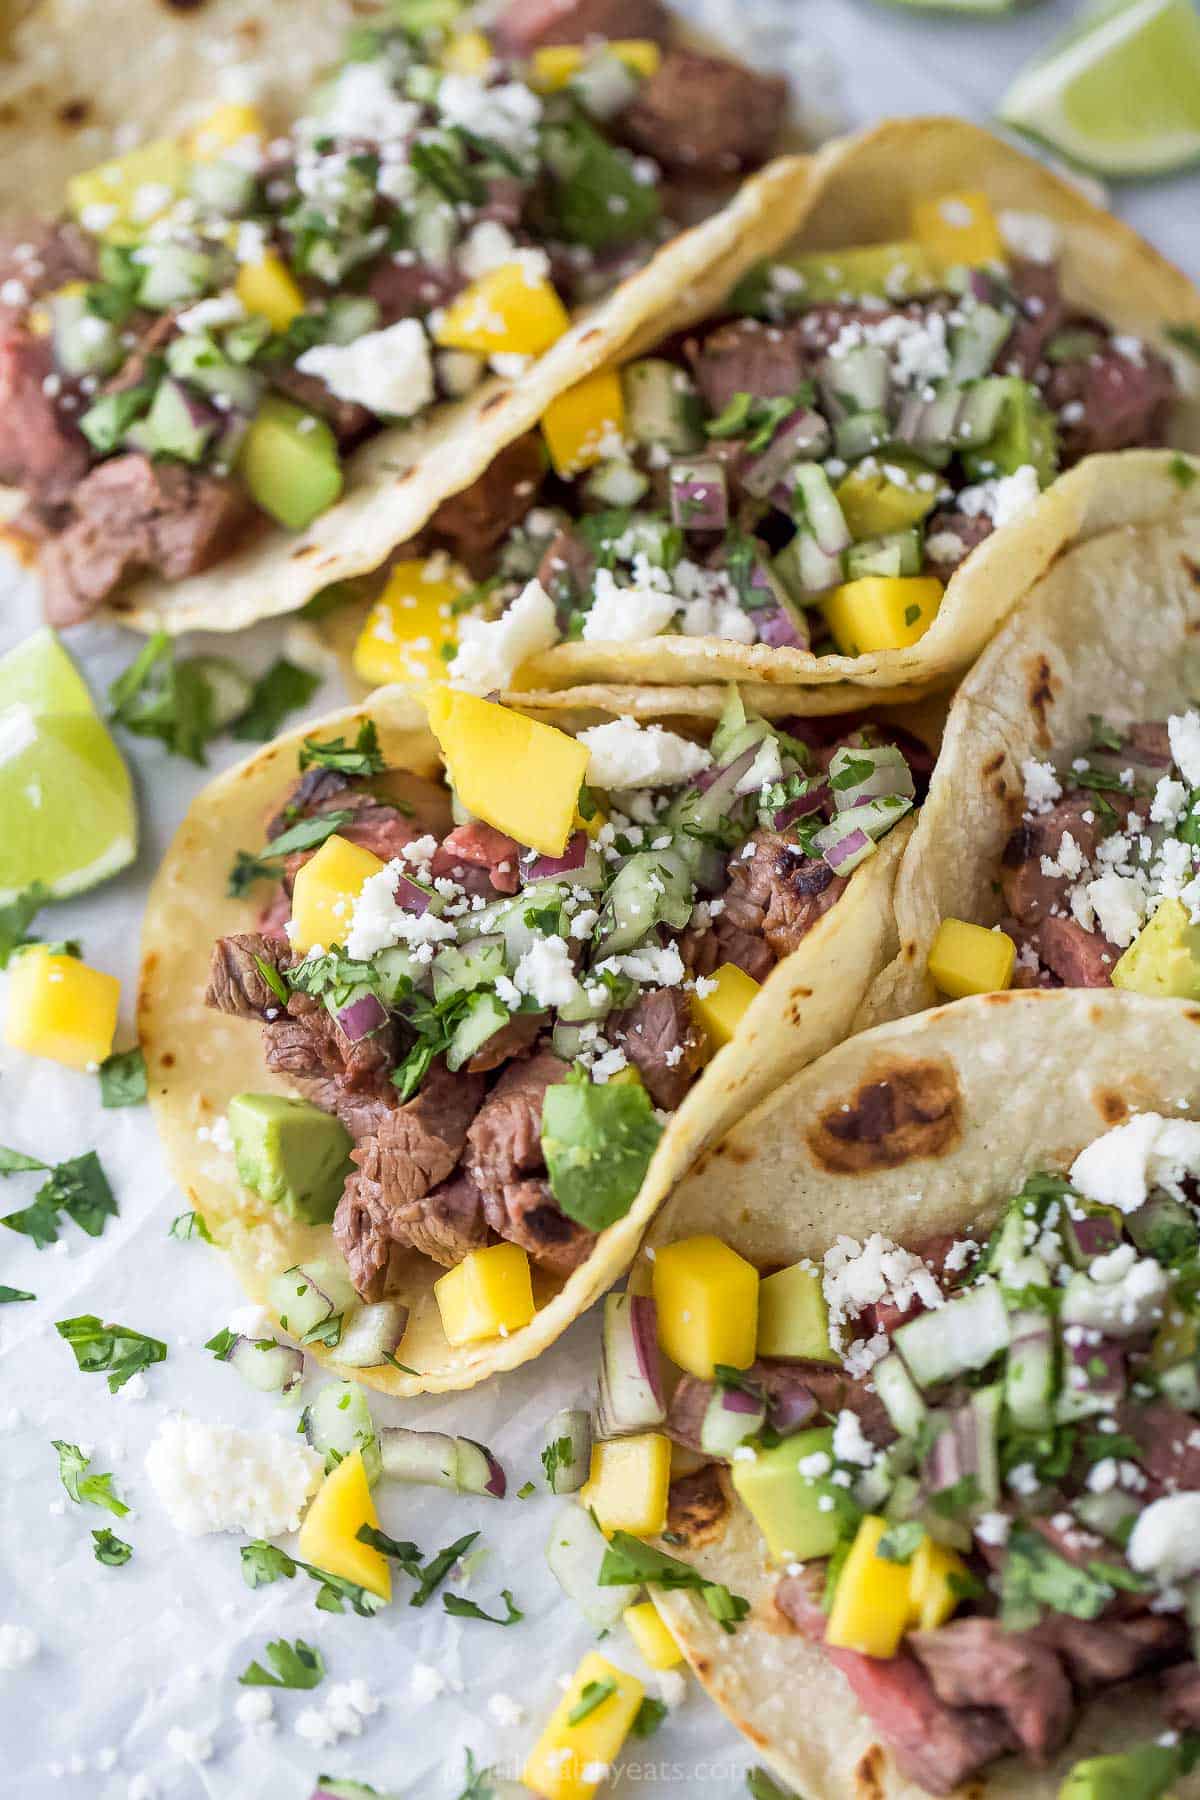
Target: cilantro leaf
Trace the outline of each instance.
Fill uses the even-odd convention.
[[[645,235],[659,218],[660,202],[656,186],[638,181],[630,153],[609,143],[581,112],[562,122],[546,126],[541,133],[541,149],[550,177],[549,204],[555,226],[567,241],[598,250]]]
[[[161,630],[151,637],[135,659],[112,684],[109,691],[109,717],[133,734],[158,738],[172,755],[179,755],[201,766],[206,765],[205,744],[218,733],[214,687],[205,671],[204,659],[196,658],[176,662],[171,637]]]
[[[437,1553],[421,1570],[418,1587],[410,1599],[410,1606],[422,1607],[437,1589],[460,1558],[470,1547],[480,1535],[478,1531],[473,1531]]]
[[[348,1602],[355,1613],[366,1618],[375,1615],[383,1603],[381,1599],[353,1582],[295,1558],[265,1540],[254,1540],[242,1546],[240,1553],[243,1579],[251,1589],[270,1585],[280,1578],[291,1580],[300,1569],[319,1585],[315,1603],[320,1610],[340,1613]]]
[[[37,1300],[37,1296],[31,1292],[15,1288],[4,1284],[0,1284],[0,1305]]]
[[[122,1566],[130,1560],[133,1554],[132,1545],[118,1537],[109,1528],[101,1528],[92,1530],[95,1560],[102,1564],[113,1567]]]
[[[51,1167],[44,1162],[21,1152],[0,1146],[0,1179],[14,1173],[45,1170]]]
[[[1006,1630],[1030,1629],[1038,1623],[1044,1609],[1082,1619],[1096,1619],[1114,1597],[1116,1590],[1110,1581],[1074,1565],[1054,1551],[1040,1534],[1022,1525],[1011,1530],[1001,1576],[1001,1620]]]
[[[552,1492],[556,1492],[555,1482],[560,1469],[565,1469],[573,1465],[572,1441],[569,1435],[563,1435],[554,1440],[541,1451],[541,1460],[548,1486]]]
[[[633,1736],[640,1738],[648,1738],[658,1730],[667,1714],[668,1708],[664,1701],[651,1697],[644,1697],[630,1727]]]
[[[375,1549],[385,1556],[397,1561],[407,1574],[416,1580],[420,1579],[422,1554],[418,1546],[410,1541],[396,1540],[380,1529],[363,1524],[356,1534],[357,1540]]]
[[[294,1577],[298,1564],[286,1552],[264,1540],[256,1540],[241,1546],[240,1555],[243,1578],[247,1586],[253,1589],[271,1584],[281,1578],[290,1580]]]
[[[274,663],[254,685],[247,707],[231,727],[231,735],[239,741],[268,742],[277,735],[286,715],[306,705],[320,686],[320,676],[283,658]]]
[[[196,1237],[212,1245],[215,1241],[202,1215],[197,1210],[190,1210],[176,1216],[168,1229],[168,1236],[178,1241],[188,1241]]]
[[[15,1231],[31,1236],[39,1250],[57,1241],[61,1213],[65,1211],[88,1235],[99,1237],[108,1218],[117,1215],[117,1205],[96,1154],[91,1152],[52,1167],[16,1151],[0,1148],[0,1176],[31,1170],[49,1170],[48,1177],[29,1206],[0,1218],[0,1223]]]
[[[97,1315],[81,1315],[74,1318],[57,1322],[56,1331],[72,1347],[79,1370],[86,1373],[107,1372],[110,1393],[115,1393],[136,1373],[167,1358],[167,1345],[159,1340],[118,1324],[104,1324]]]
[[[317,1342],[328,1348],[335,1348],[340,1342],[344,1314],[335,1313],[319,1321],[301,1336],[300,1343],[306,1346]]]
[[[216,1360],[224,1360],[233,1346],[237,1339],[237,1334],[227,1326],[205,1342],[203,1347],[212,1352]]]
[[[112,1491],[113,1474],[109,1473],[99,1474],[87,1474],[91,1461],[78,1446],[62,1440],[51,1440],[58,1454],[60,1481],[73,1502],[100,1506],[120,1517],[125,1516],[130,1510]]]
[[[746,1773],[746,1787],[753,1800],[799,1800],[792,1790],[788,1789],[777,1783],[771,1775],[759,1766]]]
[[[617,1682],[609,1676],[601,1679],[586,1682],[581,1690],[579,1699],[567,1714],[567,1725],[576,1726],[595,1711],[617,1692]]]
[[[48,889],[40,882],[35,882],[15,897],[12,901],[0,908],[0,968],[6,968],[14,951],[31,941],[28,935],[28,928],[36,915],[51,897]]]
[[[500,1596],[506,1606],[506,1616],[501,1618],[486,1612],[474,1602],[461,1596],[449,1593],[443,1594],[443,1604],[445,1611],[453,1616],[473,1618],[507,1627],[525,1618],[523,1612],[515,1606],[511,1590],[503,1589]]]
[[[348,810],[336,810],[301,820],[270,841],[258,855],[238,850],[230,873],[227,891],[230,897],[242,898],[254,883],[262,879],[276,879],[281,874],[285,857],[295,851],[316,848],[348,822],[353,814]]]
[[[875,1553],[884,1560],[899,1564],[908,1564],[926,1536],[925,1528],[917,1519],[894,1523],[880,1540]]]
[[[724,1630],[731,1633],[750,1610],[746,1598],[733,1594],[722,1584],[712,1583],[697,1569],[624,1531],[615,1531],[602,1559],[597,1581],[600,1586],[654,1584],[666,1590],[690,1589],[698,1592],[714,1617]]]
[[[276,1672],[272,1674],[257,1661],[253,1661],[238,1678],[240,1685],[309,1690],[319,1685],[326,1671],[321,1651],[298,1638],[293,1644],[282,1638],[267,1644],[266,1655]]]
[[[126,1051],[113,1053],[100,1064],[99,1073],[102,1107],[112,1109],[138,1104],[145,1101],[147,1096],[147,1078],[144,1054],[139,1045]]]
[[[365,718],[360,725],[353,745],[348,745],[342,736],[323,742],[311,737],[304,738],[299,757],[299,766],[302,771],[312,766],[319,766],[353,776],[367,776],[383,772],[386,765],[379,746],[377,729],[373,720]]]
[[[495,1800],[495,1789],[492,1784],[495,1778],[494,1771],[491,1767],[478,1768],[472,1750],[466,1749],[464,1774],[467,1784],[457,1796],[457,1800]]]
[[[1190,323],[1181,323],[1164,327],[1163,335],[1168,340],[1200,363],[1200,328]]]
[[[1193,462],[1181,454],[1176,453],[1171,459],[1168,465],[1168,471],[1178,486],[1185,490],[1191,487],[1198,478],[1197,468]]]

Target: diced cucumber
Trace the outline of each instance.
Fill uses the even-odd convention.
[[[55,296],[51,304],[54,359],[59,368],[71,376],[105,376],[117,368],[125,355],[116,325],[89,310],[84,294],[67,292]]]
[[[793,514],[798,524],[805,524],[825,554],[837,557],[848,548],[852,539],[838,500],[823,466],[817,463],[801,463],[794,469]]]
[[[549,879],[530,884],[509,902],[498,923],[504,939],[506,962],[514,969],[521,957],[548,934],[561,934],[567,890],[563,883]],[[556,922],[552,928],[544,921],[553,914]]]
[[[852,809],[836,817],[813,836],[814,847],[839,875],[848,875],[875,852],[876,844],[852,815],[860,809]]]
[[[904,1438],[915,1438],[927,1416],[927,1408],[901,1357],[892,1351],[877,1364],[872,1372],[877,1394],[897,1432]]]
[[[598,920],[594,959],[598,961],[634,947],[661,923],[681,931],[690,917],[694,901],[693,880],[685,858],[673,849],[634,853],[622,865],[612,883]]]
[[[835,414],[886,413],[890,387],[890,372],[888,351],[880,345],[865,343],[850,347],[843,355],[825,357],[818,372],[819,384],[827,403]]]
[[[189,188],[191,197],[203,211],[224,218],[238,218],[252,210],[257,190],[257,181],[253,172],[228,157],[193,163],[189,173]]]
[[[799,607],[812,603],[817,595],[838,584],[843,579],[843,558],[839,555],[828,555],[822,551],[807,526],[801,526],[772,562],[772,571],[793,604]]]
[[[580,983],[578,994],[555,1009],[560,1020],[575,1024],[580,1024],[604,1018],[613,1007],[614,1003],[612,990],[607,983],[592,981]]]
[[[1183,1202],[1162,1192],[1154,1195],[1124,1220],[1125,1227],[1138,1250],[1165,1265],[1177,1263],[1192,1253],[1200,1240],[1194,1210]]]
[[[381,1471],[379,1444],[365,1392],[357,1382],[329,1382],[301,1414],[306,1438],[312,1447],[325,1457],[327,1470],[356,1450],[361,1450],[369,1483],[377,1480]]]
[[[961,448],[976,447],[989,441],[997,430],[1005,403],[1005,386],[1003,378],[989,377],[975,383],[964,391],[954,431],[954,443]]]
[[[650,479],[631,462],[614,459],[599,463],[584,480],[582,490],[586,498],[606,508],[620,508],[636,506],[650,489]]]
[[[884,1506],[885,1516],[892,1521],[901,1521],[912,1517],[920,1508],[922,1501],[922,1483],[916,1475],[904,1474],[897,1479]]]
[[[1112,1488],[1102,1493],[1086,1493],[1074,1502],[1073,1510],[1083,1526],[1113,1542],[1124,1543],[1129,1523],[1141,1512],[1141,1504],[1136,1497],[1118,1488]]]
[[[881,839],[912,809],[914,802],[910,795],[898,794],[885,794],[839,811],[833,823],[839,828],[839,838],[855,830],[863,830],[873,842]],[[823,852],[827,845],[821,842],[824,832],[817,834],[816,840]]]
[[[506,971],[504,940],[500,934],[477,938],[464,946],[446,945],[437,953],[432,966],[435,1001],[440,1002],[460,992],[470,992],[482,986],[494,984]]]
[[[138,293],[139,303],[153,310],[164,311],[183,302],[200,298],[214,285],[217,266],[214,255],[171,241],[158,243],[148,242],[139,249],[137,258],[142,270]]]
[[[1200,1366],[1194,1358],[1179,1363],[1163,1372],[1158,1378],[1159,1390],[1169,1402],[1180,1409],[1191,1412],[1200,1412]]]
[[[684,454],[700,449],[705,441],[700,400],[690,379],[675,363],[657,358],[645,358],[630,363],[621,372],[627,435],[642,445],[661,445],[674,452]]]
[[[952,329],[950,337],[950,379],[958,384],[977,380],[989,374],[1000,350],[1010,335],[1013,327],[1013,314],[981,302],[967,309],[961,323]]]
[[[930,1388],[970,1370],[982,1369],[1008,1346],[1010,1339],[1010,1320],[998,1283],[985,1282],[896,1328],[892,1339],[919,1387]]]
[[[268,1304],[278,1317],[284,1330],[301,1340],[319,1326],[356,1306],[359,1299],[345,1270],[323,1261],[315,1261],[305,1266],[296,1265],[272,1278],[268,1290]]]
[[[866,577],[909,577],[919,575],[924,561],[923,533],[918,525],[898,532],[859,540],[851,544],[845,553],[844,564],[846,580],[851,581]]]
[[[716,1384],[701,1425],[701,1450],[705,1455],[728,1460],[738,1447],[761,1430],[766,1418],[765,1402],[755,1403],[749,1395],[733,1390],[734,1406],[730,1408],[728,1392]],[[749,1410],[740,1409],[744,1400]]]
[[[421,263],[444,268],[449,262],[460,233],[460,224],[456,208],[436,191],[423,186],[408,206],[409,243]]]
[[[639,553],[655,566],[670,569],[678,562],[682,543],[680,531],[670,520],[645,512],[634,514],[623,527],[621,534],[621,554],[631,562]]]
[[[397,946],[378,952],[372,960],[373,979],[381,998],[388,1004],[394,1004],[409,993],[427,987],[430,977],[429,966],[417,962],[409,951]]]
[[[369,295],[342,295],[331,300],[322,319],[325,340],[336,345],[347,345],[377,328],[380,317],[379,304]]]
[[[562,1590],[577,1605],[595,1631],[604,1632],[614,1629],[626,1608],[635,1602],[642,1590],[639,1584],[601,1587],[598,1583],[600,1568],[608,1547],[606,1538],[587,1510],[576,1502],[568,1502],[557,1512],[545,1552],[548,1566]]]
[[[991,436],[964,456],[964,469],[972,481],[998,475],[1012,475],[1020,466],[1031,465],[1036,469],[1040,486],[1046,487],[1058,471],[1058,449],[1056,420],[1034,385],[1016,376],[995,378],[1002,388],[999,422]]]
[[[473,993],[470,997],[466,1014],[456,1027],[446,1052],[446,1061],[449,1071],[455,1072],[471,1059],[485,1043],[509,1022],[510,1014],[493,993],[484,991]]]
[[[586,56],[582,65],[569,83],[570,89],[586,112],[596,120],[605,121],[624,111],[636,96],[640,85],[637,75],[610,49],[602,45]]]
[[[834,429],[834,447],[837,455],[843,462],[856,462],[868,455],[883,448],[891,441],[892,429],[888,415],[880,409],[852,414],[836,422]]]
[[[561,1409],[550,1419],[547,1431],[547,1443],[555,1448],[548,1478],[549,1489],[558,1496],[578,1491],[587,1480],[593,1433],[590,1413],[582,1408]]]
[[[1005,1370],[1005,1401],[1014,1421],[1022,1430],[1039,1431],[1048,1429],[1053,1423],[1056,1385],[1056,1348],[1052,1317],[1047,1312],[1034,1309],[1021,1309],[1013,1313],[1010,1323],[1010,1342]]]
[[[191,384],[205,393],[223,398],[240,411],[251,414],[258,406],[263,390],[263,378],[252,370],[229,360],[208,337],[200,334],[186,334],[174,339],[166,348],[166,363],[171,374]]]

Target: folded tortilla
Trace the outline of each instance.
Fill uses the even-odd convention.
[[[629,1285],[650,1290],[649,1251],[680,1238],[710,1231],[760,1267],[821,1258],[838,1234],[881,1232],[899,1243],[988,1225],[1032,1172],[1067,1169],[1081,1148],[1137,1110],[1200,1118],[1200,1009],[1191,1004],[1094,990],[983,995],[861,1034],[808,1067],[702,1158],[658,1214]],[[726,1506],[691,1532],[682,1519],[668,1548],[751,1602],[750,1616],[728,1636],[696,1594],[652,1589],[653,1597],[705,1689],[784,1781],[822,1800],[925,1800],[925,1791],[899,1775],[837,1669],[776,1610],[771,1595],[783,1568],[767,1566],[759,1528],[721,1480]],[[1014,1755],[982,1772],[961,1791],[976,1800],[1052,1800],[1067,1769],[1082,1757],[1125,1749],[1161,1731],[1152,1677],[1102,1695],[1087,1708],[1063,1755],[1046,1769]],[[882,1136],[846,1137],[846,1116],[881,1084],[901,1096],[896,1127]],[[1200,1775],[1171,1783],[1178,1796],[1200,1795]]]
[[[153,1113],[177,1181],[230,1257],[247,1295],[263,1303],[271,1276],[295,1264],[338,1253],[329,1226],[309,1226],[288,1218],[239,1184],[232,1155],[212,1133],[233,1095],[243,1091],[287,1093],[288,1084],[266,1070],[258,1028],[204,1007],[210,952],[216,937],[252,927],[253,909],[225,892],[234,849],[260,843],[265,819],[294,775],[301,739],[308,734],[354,736],[362,717],[374,719],[387,761],[427,776],[440,774],[441,762],[421,706],[406,688],[381,688],[361,709],[340,712],[275,742],[212,782],[194,802],[158,872],[147,905],[138,1014]],[[848,888],[791,955],[778,963],[749,1007],[737,1034],[702,1071],[664,1132],[629,1214],[601,1234],[589,1258],[564,1281],[534,1270],[537,1314],[530,1325],[505,1337],[452,1349],[445,1340],[432,1285],[445,1270],[417,1252],[403,1258],[400,1283],[387,1293],[409,1307],[411,1319],[398,1357],[415,1375],[384,1366],[353,1372],[356,1379],[393,1394],[464,1388],[498,1370],[514,1368],[542,1351],[624,1271],[650,1218],[697,1154],[780,1082],[852,1031],[867,988],[896,950],[889,895],[910,823],[906,819],[853,874]],[[311,1347],[322,1361],[334,1361],[323,1348]]]
[[[1200,697],[1200,464],[1190,484],[1181,481],[1179,462],[1166,452],[1131,452],[1103,460],[1103,471],[1086,464],[1057,487],[1092,477],[1079,539],[1033,586],[963,681],[950,707],[937,768],[897,881],[895,903],[901,950],[871,995],[877,1017],[899,1017],[936,1002],[937,994],[926,972],[928,952],[942,918],[954,917],[991,927],[1005,911],[996,883],[1003,849],[1024,810],[1023,762],[1067,756],[1089,735],[1089,714],[1150,720],[1184,708]]]
[[[740,249],[792,191],[805,159],[790,155],[769,166],[709,219],[676,237],[604,301],[582,313],[571,330],[516,383],[492,376],[462,401],[442,404],[414,424],[382,429],[344,463],[344,496],[300,534],[270,527],[208,570],[174,582],[148,577],[123,587],[111,612],[141,631],[240,630],[257,620],[297,610],[327,585],[372,571],[425,525],[441,500],[471,484],[506,445],[533,428],[556,395],[621,350],[650,320],[668,317],[692,284],[727,268],[726,286],[741,272]],[[348,28],[388,17],[384,0],[298,0],[266,8],[249,0],[127,0],[101,5],[82,0],[39,0],[9,33],[7,61],[0,61],[0,211],[18,216],[59,210],[67,176],[145,139],[178,133],[211,112],[215,98],[255,98],[271,123],[281,124],[294,115],[323,69],[338,60]],[[727,55],[711,38],[680,28],[678,43]],[[792,129],[781,148],[799,148],[800,134]]]

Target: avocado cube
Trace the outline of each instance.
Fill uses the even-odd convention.
[[[1181,1770],[1178,1746],[1150,1743],[1137,1746],[1132,1751],[1088,1759],[1075,1764],[1059,1791],[1060,1800],[1158,1800]]]
[[[293,1218],[313,1225],[331,1221],[349,1171],[351,1138],[337,1118],[306,1101],[270,1094],[242,1093],[231,1098],[227,1114],[239,1177],[260,1197],[279,1206]]]
[[[336,440],[328,424],[313,413],[291,403],[268,396],[251,422],[241,447],[238,470],[254,502],[286,528],[300,532],[340,497],[343,481]]]
[[[810,1457],[825,1455],[828,1468],[832,1468],[833,1427],[818,1427],[789,1436],[771,1449],[759,1449],[754,1460],[737,1460],[731,1465],[732,1483],[762,1532],[773,1561],[804,1561],[830,1555],[839,1537],[838,1495],[825,1474],[804,1475],[799,1466]]]
[[[1114,965],[1111,980],[1115,987],[1150,995],[1200,1000],[1200,927],[1191,923],[1188,909],[1180,899],[1171,897],[1161,903],[1141,932]]]
[[[964,469],[971,480],[976,481],[997,475],[1012,475],[1023,466],[1032,465],[1043,488],[1054,479],[1058,468],[1057,430],[1054,416],[1043,402],[1036,387],[1018,376],[1002,378],[1006,390],[998,428],[987,442],[963,453]]]
[[[760,1285],[757,1350],[759,1356],[805,1359],[836,1364],[839,1360],[829,1343],[828,1311],[823,1292],[820,1270],[811,1264],[797,1263],[763,1279]]]

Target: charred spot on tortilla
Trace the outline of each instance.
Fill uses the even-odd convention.
[[[90,115],[91,104],[86,98],[77,98],[66,102],[57,109],[57,119],[64,127],[72,128],[83,125]]]
[[[1005,758],[1005,751],[999,750],[983,764],[983,772],[985,776],[996,773],[1003,765]]]
[[[927,1061],[902,1065],[860,1085],[851,1099],[828,1108],[808,1134],[808,1146],[819,1165],[833,1173],[855,1174],[902,1166],[905,1162],[941,1155],[959,1138],[961,1126],[961,1099],[954,1071],[939,1063]]]
[[[857,1800],[882,1800],[885,1794],[884,1777],[886,1770],[886,1754],[881,1744],[873,1743],[864,1753],[856,1766],[854,1773]]]
[[[991,1005],[1009,1005],[1014,998],[1014,992],[1006,990],[988,993],[985,997],[985,1003]]]
[[[310,543],[306,544],[302,544],[293,549],[290,554],[293,560],[299,560],[310,556],[318,550],[319,546],[315,543]]]
[[[479,410],[481,416],[493,411],[499,406],[505,405],[509,399],[509,390],[491,395],[484,403]]]
[[[1200,567],[1188,555],[1183,555],[1181,559],[1184,567],[1194,584],[1200,587]]]
[[[1200,1009],[1189,1008],[1185,1011],[1184,1016],[1189,1022],[1200,1023]]]
[[[168,11],[187,12],[200,11],[208,0],[162,0]]]
[[[689,1475],[676,1479],[669,1487],[667,1525],[675,1540],[688,1548],[700,1548],[723,1537],[731,1503],[722,1468],[719,1464],[709,1463]]]
[[[1108,1125],[1115,1126],[1123,1122],[1129,1113],[1129,1107],[1123,1095],[1111,1089],[1097,1089],[1094,1095],[1094,1102],[1100,1115]]]
[[[1056,696],[1056,685],[1049,659],[1043,654],[1037,657],[1030,672],[1029,680],[1028,703],[1037,723],[1039,740],[1048,744],[1047,714]]]

